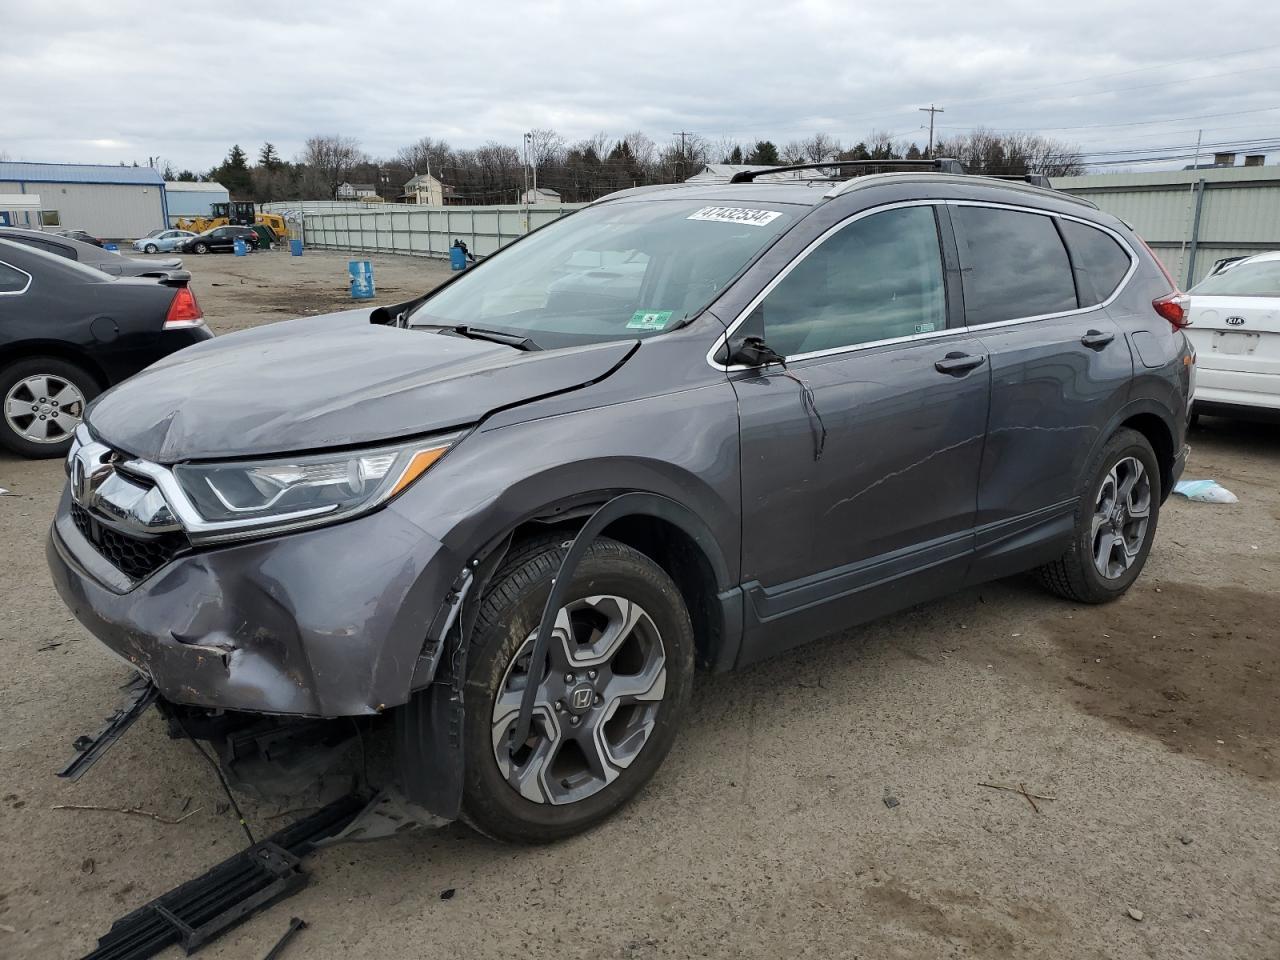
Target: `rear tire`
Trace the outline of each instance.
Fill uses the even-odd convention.
[[[1148,439],[1133,429],[1119,429],[1097,454],[1083,476],[1075,517],[1076,521],[1071,545],[1059,559],[1041,567],[1035,572],[1043,586],[1067,600],[1093,604],[1109,602],[1124,594],[1141,573],[1154,540],[1162,496],[1161,477],[1157,460]]]
[[[47,459],[65,456],[71,444],[74,431],[81,421],[85,407],[100,391],[99,384],[87,371],[73,363],[55,357],[33,357],[20,360],[0,369],[0,445],[21,456],[33,459]]]
[[[678,588],[656,562],[628,546],[606,538],[597,539],[577,567],[562,615],[574,636],[548,658],[531,737],[514,752],[505,736],[514,725],[513,698],[537,674],[526,656],[565,549],[564,536],[535,540],[517,548],[498,570],[484,598],[472,639],[466,685],[464,819],[481,832],[507,842],[542,843],[560,840],[596,825],[631,799],[652,776],[672,747],[687,706],[694,668],[694,640],[689,616]],[[587,661],[579,667],[561,658],[567,655]],[[650,685],[642,694],[620,692]]]

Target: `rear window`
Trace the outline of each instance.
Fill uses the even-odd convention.
[[[1070,250],[1078,287],[1081,306],[1091,306],[1101,303],[1110,297],[1128,272],[1131,264],[1130,256],[1113,237],[1100,230],[1076,221],[1061,220],[1060,224]]]
[[[956,205],[952,211],[962,263],[963,286],[967,324],[973,326],[1061,312],[1078,308],[1075,285],[1066,250],[1051,217],[996,208]]]
[[[1189,293],[1201,295],[1270,297],[1280,297],[1280,260],[1263,260],[1241,263],[1207,278],[1191,289]]]

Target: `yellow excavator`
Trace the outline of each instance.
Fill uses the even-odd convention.
[[[262,225],[269,227],[279,241],[289,238],[289,232],[285,219],[277,214],[256,212],[253,201],[231,201],[211,204],[211,215],[207,217],[178,218],[175,222],[175,227],[197,233],[225,225],[241,225],[245,226]]]

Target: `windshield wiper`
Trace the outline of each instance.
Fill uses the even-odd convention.
[[[537,351],[543,349],[530,338],[523,336],[461,324],[452,327],[453,332],[461,336],[471,339],[488,341],[511,346],[524,351]]]

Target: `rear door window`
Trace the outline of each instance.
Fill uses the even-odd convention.
[[[966,318],[969,326],[988,324],[1073,310],[1078,306],[1071,265],[1065,246],[1050,216],[997,208],[960,205],[951,208],[961,258]]]
[[[1098,229],[1076,221],[1062,219],[1060,225],[1070,250],[1082,307],[1094,306],[1108,299],[1115,291],[1131,266],[1130,256],[1113,237]]]
[[[25,291],[30,279],[26,273],[0,261],[0,294],[17,294]]]
[[[941,330],[946,327],[946,299],[940,248],[934,209],[930,206],[915,206],[881,212],[852,222],[825,240],[781,280],[753,313],[752,324],[762,319],[766,343],[781,356],[794,356]]]

